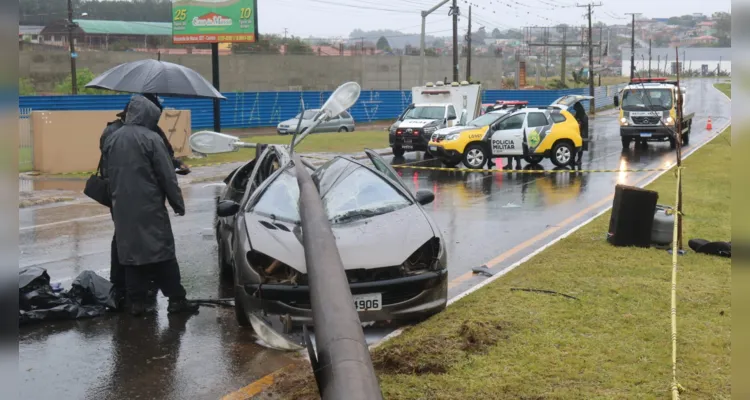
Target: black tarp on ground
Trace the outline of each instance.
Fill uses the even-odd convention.
[[[116,303],[111,293],[111,282],[99,276],[92,271],[83,271],[74,281],[71,290],[67,292],[55,293],[50,283],[50,278],[45,268],[35,267],[30,267],[19,270],[19,324],[23,325],[36,322],[80,319],[100,316],[104,314],[108,307],[113,309]]]

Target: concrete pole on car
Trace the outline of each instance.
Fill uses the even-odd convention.
[[[317,348],[317,356],[308,343],[308,350],[322,400],[335,399],[353,399],[382,400],[382,394],[373,366],[358,314],[355,308],[348,281],[335,240],[331,225],[325,212],[319,192],[309,173],[305,168],[299,156],[295,154],[294,161],[300,196],[299,205],[304,247]]]

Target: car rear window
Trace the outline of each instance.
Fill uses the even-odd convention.
[[[551,118],[554,123],[559,123],[564,122],[566,121],[566,117],[563,115],[559,113],[553,113],[552,115],[551,113]]]

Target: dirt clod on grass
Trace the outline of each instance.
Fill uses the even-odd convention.
[[[446,373],[450,367],[470,355],[485,353],[488,349],[507,337],[504,324],[498,321],[488,320],[465,320],[454,331],[444,334],[419,336],[403,335],[407,343],[402,343],[398,346],[385,346],[374,351],[372,355],[374,367],[381,374],[395,374],[418,375],[432,374],[437,375]]]
[[[504,334],[503,330],[504,328],[502,324],[498,322],[467,320],[462,323],[459,329],[459,336],[463,339],[462,350],[471,353],[484,353],[489,347],[493,346],[502,338]]]

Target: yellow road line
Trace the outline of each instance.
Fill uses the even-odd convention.
[[[291,364],[265,376],[242,388],[223,397],[222,400],[247,400],[259,394],[273,384],[275,376],[279,374],[283,370],[292,368],[294,364]]]

